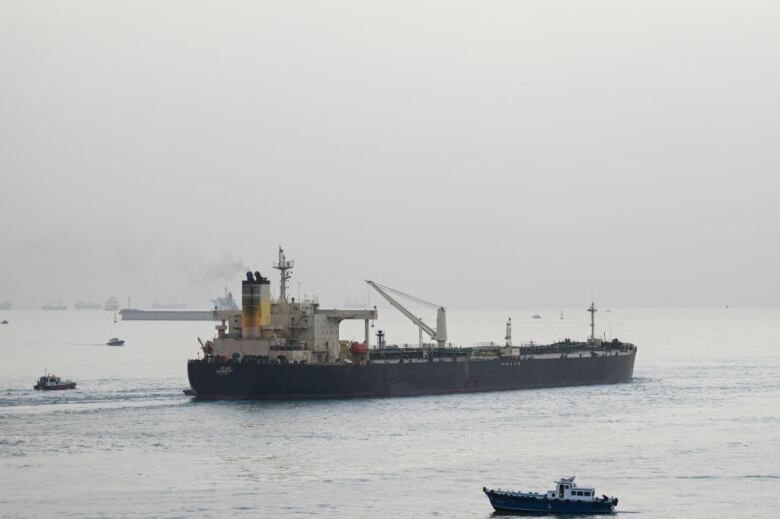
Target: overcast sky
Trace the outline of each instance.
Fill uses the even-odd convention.
[[[48,299],[134,298],[141,306],[159,298],[204,306],[227,284],[237,291],[245,264],[266,274],[281,243],[297,264],[292,290],[317,294],[325,307],[365,299],[367,277],[449,306],[569,306],[596,299],[606,305],[779,305],[780,301],[780,7],[777,1],[657,0],[652,2],[602,1],[245,1],[0,1],[0,300],[36,307]]]

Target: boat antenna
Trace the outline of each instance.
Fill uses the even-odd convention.
[[[505,334],[506,346],[508,347],[512,346],[512,332],[511,317],[508,317],[506,325],[506,336]]]

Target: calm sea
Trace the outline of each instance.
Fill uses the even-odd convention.
[[[195,402],[181,393],[187,387],[186,360],[197,353],[196,337],[212,337],[212,323],[112,322],[112,314],[100,311],[0,311],[11,323],[0,328],[0,517],[195,518],[199,517],[486,518],[493,515],[482,486],[544,491],[559,476],[577,475],[577,481],[620,498],[619,511],[645,518],[694,517],[780,517],[780,309],[612,309],[597,313],[600,333],[639,345],[634,381],[629,384],[429,397],[308,402]],[[561,321],[558,310],[448,310],[451,340],[466,344],[503,339],[505,317],[512,315],[516,341],[585,337],[588,317],[583,308],[565,310]],[[389,342],[416,342],[417,331],[388,309],[375,327],[387,330]],[[52,393],[32,391],[32,385],[45,369],[78,381],[78,390]],[[342,326],[342,337],[360,338],[362,323]],[[102,345],[112,335],[128,340],[122,349]]]

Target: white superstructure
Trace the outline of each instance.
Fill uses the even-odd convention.
[[[596,498],[595,489],[591,487],[580,487],[574,482],[575,476],[568,478],[562,478],[555,482],[556,488],[547,492],[546,494],[549,499],[560,499],[580,501],[594,501]]]
[[[289,297],[287,288],[294,265],[284,254],[284,250],[280,246],[278,259],[272,267],[280,271],[279,299],[271,300],[270,282],[258,272],[247,272],[247,279],[242,282],[242,306],[240,310],[219,312],[223,320],[216,327],[217,335],[215,339],[204,344],[204,353],[228,357],[256,356],[272,361],[292,362],[333,363],[346,356],[339,337],[339,326],[341,321],[347,319],[360,319],[366,322],[365,345],[369,343],[368,322],[377,318],[377,310],[356,310],[322,309],[316,299],[308,299],[301,301]]]

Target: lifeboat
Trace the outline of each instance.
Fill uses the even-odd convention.
[[[352,342],[349,349],[351,353],[356,355],[368,353],[368,345],[364,342]]]

